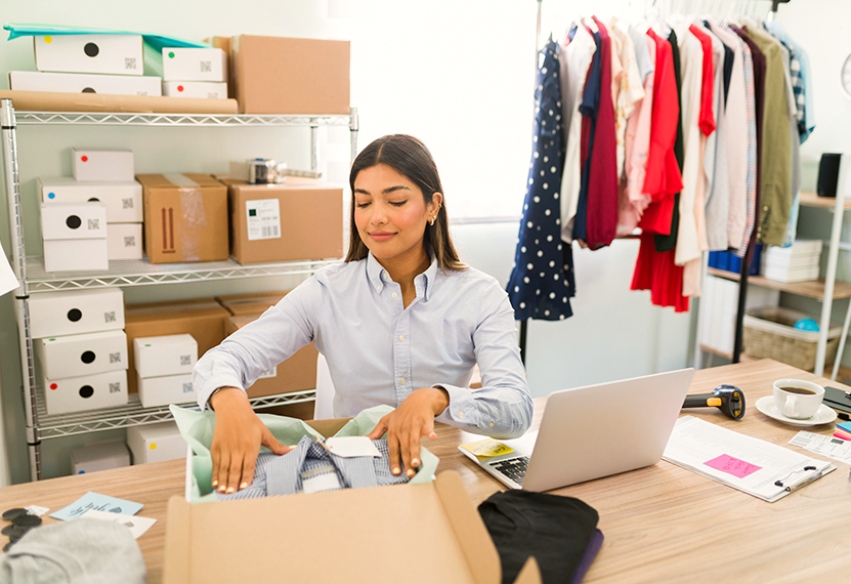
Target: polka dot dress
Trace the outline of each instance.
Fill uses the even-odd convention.
[[[533,151],[527,183],[523,212],[515,255],[515,264],[507,287],[507,291],[517,319],[561,320],[573,316],[569,298],[574,296],[575,286],[571,246],[561,241],[560,211],[560,188],[565,151],[561,113],[559,78],[559,44],[551,40],[539,54],[538,84],[536,89],[535,132],[533,139]]]

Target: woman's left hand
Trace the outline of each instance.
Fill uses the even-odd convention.
[[[384,416],[368,436],[372,440],[378,439],[386,433],[389,453],[389,462],[392,474],[399,475],[403,467],[406,471],[406,476],[411,479],[420,465],[420,440],[424,435],[433,440],[437,437],[434,431],[434,418],[445,410],[449,403],[448,393],[440,388],[428,387],[415,390],[392,412]]]

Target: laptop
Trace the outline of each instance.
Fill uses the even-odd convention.
[[[608,476],[652,465],[660,460],[681,410],[695,370],[691,368],[606,383],[555,391],[550,395],[537,433],[531,431],[519,439],[498,441],[489,438],[460,445],[458,449],[490,474],[511,488],[540,492]]]

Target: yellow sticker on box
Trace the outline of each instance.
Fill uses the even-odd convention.
[[[489,438],[478,441],[461,445],[461,447],[480,458],[488,458],[512,453],[515,451],[508,446],[495,440]]]

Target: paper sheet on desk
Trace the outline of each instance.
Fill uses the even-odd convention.
[[[0,245],[0,296],[1,296],[19,287],[19,283],[9,263],[1,244]]]
[[[805,431],[800,431],[789,443],[833,459],[847,464],[851,464],[851,441],[847,441],[832,437]]]
[[[809,480],[814,480],[836,468],[828,462],[813,459],[783,447],[727,429],[691,416],[679,418],[663,455],[664,460],[693,471],[731,487],[770,502],[775,501],[790,493],[785,487]]]

